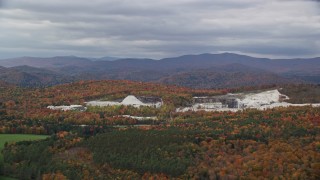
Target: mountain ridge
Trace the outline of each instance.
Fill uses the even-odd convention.
[[[64,77],[65,81],[50,83],[48,85],[56,84],[83,79],[88,80],[118,79],[175,84],[194,88],[205,87],[210,88],[215,87],[232,86],[230,87],[246,86],[249,84],[263,85],[273,83],[292,83],[299,82],[320,83],[320,57],[310,58],[279,59],[259,58],[231,53],[213,54],[206,53],[195,55],[185,55],[157,60],[145,58],[129,58],[119,59],[112,61],[97,61],[86,58],[73,56],[60,56],[45,58],[37,58],[29,57],[0,60],[0,66],[4,66],[8,68],[12,68],[25,73],[25,76],[33,75],[34,72],[26,71],[26,67],[18,69],[14,66],[19,66],[26,65],[37,68],[41,68],[44,74],[46,70],[52,74],[51,79],[58,79]],[[202,81],[201,85],[191,80],[191,76],[197,76]],[[218,81],[219,77],[225,81]],[[177,82],[180,78],[181,82]],[[213,82],[220,82],[217,84]]]

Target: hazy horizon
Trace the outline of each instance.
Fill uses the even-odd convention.
[[[123,59],[145,59],[156,60],[160,60],[168,58],[175,58],[185,56],[197,56],[207,54],[213,55],[228,54],[234,54],[242,56],[247,56],[255,58],[264,58],[272,60],[276,60],[295,59],[306,59],[319,58],[320,56],[308,57],[298,57],[278,58],[266,57],[260,56],[250,55],[238,53],[224,52],[220,52],[222,53],[208,53],[190,54],[186,54],[174,56],[170,56],[161,58],[157,58],[139,57],[115,57],[111,56],[93,57],[83,56],[69,55],[65,55],[45,56],[21,56],[4,58],[0,58],[0,62],[2,60],[6,60],[24,58],[44,58],[42,59],[51,58],[61,57],[65,58],[70,57],[80,58],[84,58],[90,60],[97,60],[105,58],[114,58],[109,60],[110,61],[118,60]]]

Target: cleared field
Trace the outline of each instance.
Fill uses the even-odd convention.
[[[43,135],[38,135],[22,134],[0,134],[0,152],[4,147],[4,145],[7,141],[8,143],[21,141],[28,140],[35,140],[44,139],[49,136]],[[0,156],[2,156],[1,154]]]
[[[0,180],[17,180],[17,179],[4,176],[0,176]]]
[[[6,142],[10,143],[15,142],[29,140],[37,140],[44,139],[49,136],[43,135],[39,135],[21,134],[0,134],[0,153],[4,147],[4,145]],[[0,174],[0,180],[16,180],[13,178],[8,177],[4,176],[1,176]],[[3,157],[1,152],[0,154],[0,166],[1,168],[3,161]]]

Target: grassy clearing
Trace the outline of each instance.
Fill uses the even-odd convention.
[[[44,139],[49,136],[43,135],[38,135],[22,134],[0,134],[0,151],[4,148],[4,144],[7,142],[9,143],[21,141],[28,140],[35,140]]]
[[[37,140],[44,139],[49,136],[43,135],[39,135],[21,134],[0,134],[0,152],[1,152],[4,147],[4,146],[6,142],[10,143],[22,141],[29,140]],[[2,164],[3,156],[2,158],[2,153],[0,153],[0,166]]]
[[[4,147],[4,146],[6,142],[10,143],[22,141],[29,140],[37,140],[44,139],[49,136],[43,135],[39,135],[21,134],[0,134],[0,153]],[[16,180],[13,178],[3,176],[0,176],[0,180]],[[0,168],[3,162],[3,157],[1,152],[0,155]]]
[[[4,176],[0,176],[0,180],[17,180],[17,179]]]

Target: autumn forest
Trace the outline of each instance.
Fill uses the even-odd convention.
[[[273,85],[227,89],[193,89],[175,86],[123,80],[110,80],[106,81],[82,81],[49,87],[29,88],[24,88],[0,82],[0,134],[22,134],[47,135],[46,139],[12,143],[6,142],[2,151],[3,160],[0,161],[0,171],[1,175],[19,179],[320,179],[320,108],[308,106],[298,107],[282,107],[264,110],[248,109],[236,112],[226,111],[222,112],[214,111],[210,112],[198,111],[176,112],[176,108],[187,106],[192,102],[192,97],[221,95],[238,92],[250,92],[278,88],[280,92],[289,96],[289,103],[320,103],[320,86],[304,84],[284,85]],[[148,107],[139,107],[119,105],[101,107],[95,106],[90,106],[84,111],[73,110],[67,111],[47,109],[49,105],[55,106],[76,104],[83,105],[88,101],[100,99],[105,100],[115,100],[123,98],[129,95],[142,96],[153,96],[161,98],[163,102],[162,108]],[[153,119],[138,120],[130,116],[157,117]]]

